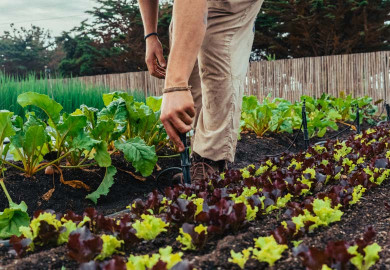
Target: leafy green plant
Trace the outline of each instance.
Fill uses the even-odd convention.
[[[287,132],[292,133],[292,122],[290,118],[293,116],[292,112],[291,104],[287,101],[280,99],[275,99],[270,102],[268,97],[263,100],[263,103],[259,103],[256,97],[252,96],[248,97],[244,96],[243,99],[242,111],[241,124],[241,128],[245,130],[251,130],[255,132],[257,136],[262,136],[269,130],[277,132]]]
[[[248,248],[250,249],[245,249],[241,252],[237,252],[237,253],[232,250],[231,249],[230,255],[231,253],[231,258],[228,259],[229,262],[236,264],[242,269],[246,268],[245,267],[246,262],[250,259],[252,248]]]
[[[252,252],[253,252],[253,258],[254,258],[261,262],[266,262],[271,266],[273,266],[275,262],[281,258],[282,254],[288,247],[287,245],[282,245],[278,244],[272,235],[271,236],[265,237],[260,237],[256,239],[254,239],[255,241],[255,247]]]
[[[311,231],[320,226],[327,226],[332,223],[340,220],[343,212],[339,209],[341,205],[332,208],[330,199],[325,197],[324,199],[315,199],[313,202],[313,209],[314,215],[304,208],[304,214],[302,214],[292,218],[292,220],[296,226],[296,232],[298,232],[300,228],[304,227],[307,222],[313,223],[309,227]]]
[[[270,101],[269,97],[265,98],[262,103],[258,102],[257,97],[253,96],[248,97],[244,96],[243,100],[241,120],[241,129],[255,132],[257,136],[263,136],[267,131],[278,132],[286,132],[291,133],[301,127],[302,119],[302,105],[305,100],[306,106],[307,118],[309,137],[323,137],[329,129],[338,130],[337,122],[355,128],[352,124],[348,123],[354,121],[356,117],[356,108],[360,107],[360,123],[364,120],[369,121],[375,115],[377,108],[376,104],[372,104],[372,98],[368,97],[354,98],[350,95],[346,96],[342,92],[338,98],[325,94],[318,98],[306,96],[302,96],[300,101],[293,104],[286,100],[279,98]]]
[[[205,244],[206,244],[208,231],[207,233],[207,227],[206,227],[201,224],[197,226],[186,223],[185,222],[180,230],[180,235],[175,239],[182,244],[182,249],[185,250],[191,250],[202,249]]]
[[[278,244],[273,235],[266,237],[260,237],[255,239],[255,247],[253,248],[251,247],[242,251],[237,253],[232,250],[231,253],[231,257],[229,260],[229,262],[237,264],[243,270],[248,259],[253,258],[260,262],[264,262],[268,263],[272,267],[275,262],[281,258],[283,253],[288,247],[288,245]]]
[[[104,260],[104,259],[109,257],[115,253],[118,253],[118,251],[124,243],[124,241],[122,240],[118,240],[115,236],[103,234],[101,237],[103,244],[101,253],[95,258],[98,260]]]
[[[62,220],[57,219],[56,215],[51,213],[46,212],[42,212],[36,217],[34,217],[28,226],[22,226],[18,229],[22,233],[22,237],[28,239],[28,251],[34,251],[36,246],[43,246],[50,245],[57,246],[68,242],[68,238],[70,234],[78,228],[83,227],[85,223],[91,221],[87,216],[77,224],[70,220]]]
[[[156,146],[157,150],[165,144],[167,137],[166,133],[160,120],[160,110],[162,99],[161,97],[149,97],[146,99],[146,103],[134,101],[134,98],[128,94],[123,92],[115,92],[103,95],[103,100],[106,107],[99,114],[99,119],[109,120],[110,119],[116,123],[118,129],[122,131],[125,141],[138,137],[145,141],[146,144],[150,146]]]
[[[172,253],[172,247],[168,246],[164,248],[160,248],[158,254],[146,255],[141,255],[137,256],[131,255],[130,256],[126,265],[127,269],[131,270],[146,269],[153,269],[161,261],[165,265],[166,269],[172,269],[176,265],[182,261],[183,253],[179,252],[180,253]]]
[[[148,240],[152,240],[156,238],[160,233],[165,232],[167,231],[166,226],[167,228],[169,224],[165,222],[160,218],[155,217],[151,215],[147,215],[143,214],[142,216],[141,214],[142,221],[138,220],[136,220],[134,224],[132,226],[136,231],[136,236],[143,239]]]
[[[111,164],[111,160],[107,153],[107,149],[104,147],[94,147],[101,145],[101,142],[91,141],[85,133],[84,128],[87,124],[87,117],[83,115],[69,115],[65,113],[61,116],[62,107],[61,105],[45,95],[32,92],[27,92],[18,96],[18,102],[22,107],[31,106],[37,107],[44,111],[48,118],[48,126],[43,126],[43,122],[40,122],[42,127],[39,131],[41,135],[39,136],[40,140],[38,142],[42,145],[45,132],[55,140],[51,142],[50,137],[46,137],[50,143],[49,149],[57,152],[57,159],[54,161],[39,168],[41,170],[51,164],[57,163],[62,159],[69,156],[76,150],[81,151],[91,149],[93,146],[96,152],[95,159],[98,164],[103,167],[107,167]],[[16,146],[19,146],[18,141],[16,141]],[[15,145],[12,140],[11,139],[11,144]],[[32,151],[37,151],[34,147]]]
[[[352,246],[348,248],[348,252],[352,255],[356,255],[351,259],[351,262],[357,269],[362,270],[367,270],[376,263],[379,259],[379,255],[378,255],[381,250],[381,248],[377,243],[373,243],[373,244],[366,246],[363,251],[365,253],[361,254],[358,250],[359,246],[357,245]]]

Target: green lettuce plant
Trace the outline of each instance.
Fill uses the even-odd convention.
[[[165,228],[169,226],[169,224],[165,222],[160,218],[155,217],[151,215],[147,215],[143,214],[142,216],[141,214],[142,221],[138,220],[136,220],[134,224],[132,226],[136,231],[136,236],[139,238],[146,240],[152,240],[156,238],[160,233],[165,232],[168,230]]]
[[[159,253],[150,255],[137,255],[139,256],[130,255],[127,262],[126,267],[129,270],[152,269],[160,261],[166,263],[166,269],[171,269],[180,262],[182,261],[183,252],[176,253],[172,253],[172,246],[167,246],[167,247],[159,249]]]
[[[358,250],[359,246],[357,245],[352,246],[348,248],[348,252],[352,255],[354,255],[354,257],[350,260],[353,265],[359,270],[367,270],[376,263],[379,259],[379,252],[383,249],[376,243],[372,243],[374,244],[369,245],[364,248],[364,254],[361,254]]]
[[[101,237],[103,244],[101,253],[95,258],[98,260],[104,260],[104,259],[109,257],[115,253],[117,253],[120,251],[119,250],[124,243],[124,241],[122,240],[118,240],[115,236],[103,234]]]

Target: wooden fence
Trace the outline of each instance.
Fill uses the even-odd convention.
[[[246,93],[248,95],[255,95],[261,100],[267,96],[284,98],[293,102],[299,99],[301,95],[320,96],[323,92],[336,96],[342,91],[357,97],[367,95],[371,96],[374,100],[384,99],[390,102],[390,51],[380,51],[381,52],[344,55],[291,59],[271,61],[252,62],[248,71]],[[146,95],[160,95],[163,88],[163,81],[149,76],[148,72],[133,72],[135,73],[113,74],[76,78],[88,84],[102,84],[113,90],[139,90],[144,91]]]

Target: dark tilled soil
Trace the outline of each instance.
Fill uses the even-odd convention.
[[[349,241],[362,234],[367,226],[373,225],[378,234],[376,240],[378,244],[382,246],[381,258],[379,263],[372,269],[390,269],[390,213],[384,206],[384,202],[390,200],[390,182],[367,192],[361,202],[346,211],[341,221],[332,226],[317,230],[303,239],[306,245],[323,248],[328,241],[345,240]],[[204,250],[196,252],[185,252],[184,257],[192,262],[197,269],[240,269],[235,265],[228,263],[231,249],[238,251],[253,245],[253,239],[260,236],[265,236],[267,232],[279,225],[282,220],[282,213],[274,213],[250,224],[234,235],[228,235],[210,240]],[[41,199],[42,194],[52,187],[52,178],[43,174],[38,176],[34,179],[26,179],[11,169],[8,173],[7,184],[15,201],[22,199],[26,201],[30,208],[48,208],[63,212],[65,208],[80,212],[86,207],[94,205],[84,199],[87,192],[66,187],[56,179],[56,190],[50,200],[46,202]],[[239,140],[235,164],[230,167],[241,168],[257,161],[265,155],[278,153],[286,149],[294,139],[294,135],[267,135],[260,140],[253,134],[243,134],[240,142]],[[144,198],[146,194],[155,188],[152,178],[145,182],[140,182],[122,171],[118,170],[115,183],[107,197],[100,199],[97,209],[107,214],[124,208],[134,198]],[[62,265],[69,269],[77,269],[77,264],[67,258],[65,246],[32,254],[22,259],[17,259],[12,255],[7,253],[8,249],[0,246],[0,269],[61,269]],[[172,231],[152,241],[143,243],[133,250],[132,254],[148,254],[157,252],[160,247],[171,245],[175,251],[179,251],[179,247],[176,241],[177,231]],[[104,174],[104,170],[96,169],[92,172],[71,172],[66,171],[64,175],[66,180],[78,179],[83,181],[94,189],[98,186]],[[273,269],[304,269],[297,258],[293,258],[291,247]],[[172,166],[180,166],[179,159],[160,159],[159,164],[163,169]],[[124,170],[132,170],[131,166],[118,156],[114,160],[114,165]],[[247,265],[247,269],[269,269],[266,264],[250,260]],[[301,139],[289,150],[295,152],[303,150],[303,140]],[[0,197],[0,208],[5,206],[5,200]],[[349,132],[340,136],[344,138],[354,132]],[[315,141],[320,141],[335,134],[334,133]],[[24,185],[26,182],[30,184],[25,189]]]
[[[90,192],[83,189],[75,189],[61,183],[58,173],[54,177],[55,190],[51,198],[47,202],[41,197],[53,187],[53,175],[47,175],[42,171],[37,173],[34,177],[30,178],[26,177],[14,168],[9,168],[6,172],[5,184],[13,200],[18,203],[23,200],[27,203],[29,215],[39,209],[51,209],[58,212],[64,212],[68,209],[81,214],[86,207],[94,207],[104,214],[110,214],[124,209],[130,202],[136,198],[143,198],[157,187],[154,178],[158,173],[157,171],[145,181],[138,180],[125,171],[135,172],[133,168],[129,163],[124,160],[123,155],[112,155],[113,165],[117,168],[117,172],[114,185],[112,186],[108,195],[100,197],[96,206],[89,200],[85,199],[86,195],[95,190],[96,190],[104,177],[105,169],[94,167],[86,169],[65,169],[63,172],[65,180],[79,180],[83,182],[91,188]],[[172,159],[163,158],[159,160],[158,165],[163,168],[181,165],[179,159]],[[8,206],[8,202],[3,192],[0,192],[0,210]],[[160,181],[159,186],[164,187],[168,182],[165,177]]]

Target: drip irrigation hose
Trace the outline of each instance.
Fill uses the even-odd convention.
[[[343,133],[351,129],[351,126],[348,126],[348,127],[342,130],[334,135],[329,137],[328,139],[333,139],[337,137]],[[357,124],[356,123],[356,118],[352,124],[353,125]]]
[[[177,167],[173,167],[165,169],[158,174],[155,180],[155,185],[158,190],[163,194],[165,193],[163,191],[159,184],[160,180],[159,182],[160,177],[168,172],[175,171],[179,172],[178,173],[182,172],[183,176],[184,184],[191,184],[190,169],[191,164],[189,151],[189,147],[187,143],[187,137],[185,133],[184,134],[180,134],[180,138],[182,142],[185,147],[185,149],[181,154],[180,152],[181,164],[181,168]]]
[[[360,109],[358,105],[356,105],[356,116],[355,120],[356,122],[357,134],[360,134],[361,133],[360,118]]]
[[[302,130],[303,124],[302,122],[301,125],[293,141],[288,148],[280,153],[272,155],[266,155],[266,157],[276,157],[280,156],[285,152],[289,151],[291,148],[295,143],[298,138],[299,135]]]
[[[156,188],[160,191],[160,193],[164,194],[164,192],[160,186],[159,183],[160,183],[159,179],[160,177],[168,172],[172,171],[176,171],[178,173],[182,172],[182,168],[176,167],[173,167],[165,169],[158,174],[155,180],[155,184]]]

